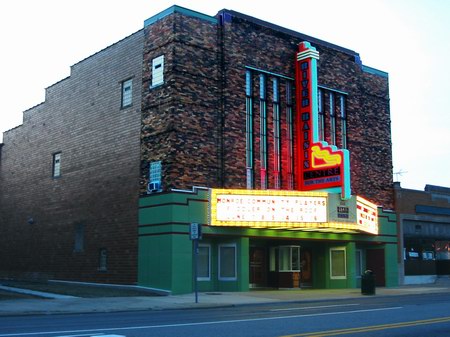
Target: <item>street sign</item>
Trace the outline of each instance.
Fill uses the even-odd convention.
[[[202,239],[202,237],[201,224],[195,223],[191,223],[190,226],[190,239],[193,240],[197,240]]]

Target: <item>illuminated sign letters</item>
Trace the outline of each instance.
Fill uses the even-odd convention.
[[[283,193],[272,191],[240,190],[212,190],[211,202],[212,214],[212,224],[218,225],[249,226],[264,227],[291,226],[295,227],[296,224],[313,223],[327,223],[327,197],[325,193],[317,194],[308,193],[283,191]]]
[[[361,231],[378,234],[377,211],[376,206],[361,198],[352,196],[349,200],[341,200],[338,194],[319,192],[308,192],[273,190],[210,189],[210,198],[209,222],[211,226],[222,226],[283,229],[317,230],[339,232],[352,232]],[[362,208],[357,210],[357,204]]]
[[[356,198],[357,202],[356,206],[357,210],[357,225],[360,230],[363,231],[374,234],[378,234],[378,211],[377,206],[369,201],[358,196]]]
[[[319,140],[318,131],[318,110],[317,93],[318,89],[317,76],[317,61],[319,58],[319,53],[307,42],[303,42],[299,44],[299,49],[296,60],[296,78],[297,116],[297,175],[299,183],[299,189],[303,191],[322,190],[326,190],[330,191],[331,188],[341,187],[341,199],[347,199],[351,198],[350,177],[349,151],[344,149],[340,150],[324,141]]]

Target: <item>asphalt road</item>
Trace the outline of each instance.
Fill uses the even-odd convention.
[[[0,317],[0,337],[20,336],[25,337],[79,337],[84,336],[107,337],[191,336],[208,337],[242,337],[255,336],[262,337],[297,336],[362,336],[367,337],[376,336],[441,337],[450,336],[450,293],[404,296],[382,297],[367,297],[350,300],[320,301],[305,303],[286,303],[255,305],[245,305],[225,308],[173,310],[67,315],[52,315],[13,317]]]

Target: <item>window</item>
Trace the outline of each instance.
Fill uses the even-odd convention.
[[[292,92],[292,87],[291,82],[286,82],[286,113],[287,135],[287,157],[288,189],[293,191],[294,185],[294,177],[293,154],[293,108],[291,90]]]
[[[261,189],[267,189],[267,115],[266,92],[266,82],[264,74],[260,74],[260,167],[260,171]]]
[[[107,269],[107,249],[105,248],[101,248],[99,251],[99,266],[98,270],[101,271],[106,271]]]
[[[347,149],[347,93],[341,91],[320,86],[318,92],[318,141],[325,141],[332,145],[338,146],[342,149]]]
[[[300,246],[280,246],[278,251],[279,269],[280,272],[296,272],[300,271]]]
[[[345,279],[346,277],[346,257],[345,248],[332,248],[334,249],[330,249],[330,273],[331,279]]]
[[[199,243],[198,250],[198,263],[197,280],[202,281],[209,281],[211,276],[210,275],[210,263],[211,249],[210,245],[200,244]]]
[[[147,188],[147,192],[150,193],[161,191],[161,168],[162,166],[161,161],[154,161],[156,162],[151,162],[149,166],[149,182]]]
[[[233,281],[237,279],[236,253],[236,244],[225,244],[223,245],[219,245],[219,280],[226,281]]]
[[[253,170],[253,109],[252,86],[252,74],[248,69],[246,72],[246,161],[247,189],[251,189],[254,187]]]
[[[274,179],[274,189],[281,189],[281,156],[280,123],[280,113],[279,90],[279,82],[277,78],[273,78],[273,131],[274,145],[273,149],[274,151],[273,161]]]
[[[60,152],[53,154],[53,165],[52,174],[53,178],[56,178],[61,176],[61,152]]]
[[[341,128],[342,144],[341,148],[346,149],[347,149],[347,121],[346,112],[345,97],[344,95],[340,95],[340,108],[341,124]]]
[[[151,87],[155,87],[163,84],[164,82],[164,55],[160,55],[162,56],[157,57],[152,60],[152,83]]]
[[[319,141],[324,141],[325,139],[325,118],[324,113],[323,94],[323,90],[319,88],[318,93],[318,124],[319,129],[318,131]]]
[[[74,248],[74,252],[82,252],[84,249],[84,224],[80,223],[76,224],[75,225],[75,233]]]
[[[132,79],[128,79],[128,80],[122,82],[122,93],[121,108],[125,108],[131,106],[132,104]]]
[[[332,145],[336,145],[336,121],[335,104],[334,95],[331,91],[329,94],[329,99],[330,119],[330,123],[331,121],[330,130],[331,134],[330,139],[331,137],[330,141]]]

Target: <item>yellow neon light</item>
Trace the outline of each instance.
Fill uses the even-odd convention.
[[[311,152],[312,160],[312,167],[315,168],[320,168],[333,166],[340,165],[342,161],[342,158],[340,154],[334,154],[330,152],[328,148],[322,149],[316,145],[315,145],[311,147],[312,154]]]
[[[324,192],[314,192],[271,190],[251,190],[229,189],[210,189],[210,209],[209,218],[211,226],[244,227],[259,229],[274,229],[297,230],[314,231],[338,233],[356,233],[361,231],[373,234],[378,234],[378,219],[377,206],[364,198],[356,197],[357,205],[357,222],[350,222],[328,221],[328,217],[322,212],[328,212],[328,193]],[[265,205],[272,203],[288,203],[292,201],[303,202],[306,204],[302,211],[309,212],[305,219],[313,219],[315,216],[322,221],[296,221],[292,218],[282,221],[277,220],[283,210],[277,206],[271,207],[267,211],[268,216],[274,214],[274,220],[271,219],[261,220],[261,218],[255,220],[252,210],[247,208],[249,203],[254,202],[259,199],[251,197],[262,197],[258,200]],[[225,203],[219,200],[230,197]],[[265,212],[258,211],[259,216]],[[320,214],[311,214],[316,211]],[[246,219],[247,213],[251,215]]]

